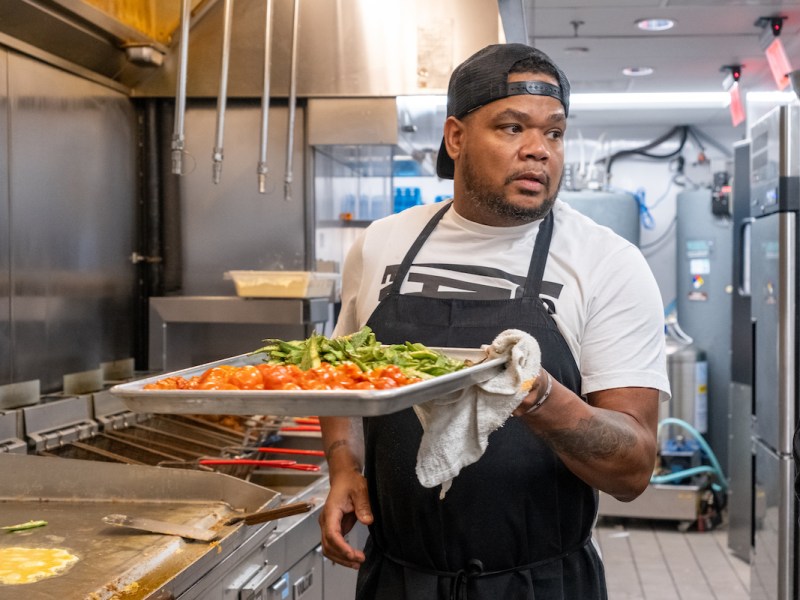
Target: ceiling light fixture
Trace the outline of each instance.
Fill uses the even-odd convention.
[[[792,102],[797,97],[793,92],[775,91],[750,91],[746,93],[746,101],[751,102],[762,103],[774,105],[786,104]]]
[[[730,95],[725,92],[675,92],[673,93],[576,93],[570,95],[570,108],[587,111],[598,110],[625,110],[630,109],[699,108],[728,108],[730,101]]]
[[[643,31],[652,32],[663,31],[671,29],[675,24],[674,20],[666,18],[647,18],[635,21],[636,26]]]
[[[627,67],[622,70],[623,74],[629,77],[639,77],[652,75],[654,73],[654,69],[650,67],[639,67],[633,66],[631,67]]]

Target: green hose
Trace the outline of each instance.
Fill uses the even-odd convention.
[[[666,418],[659,423],[658,428],[658,433],[660,433],[662,427],[666,425],[677,425],[689,432],[692,437],[696,440],[711,462],[711,466],[705,465],[691,468],[665,475],[655,475],[651,477],[651,483],[668,483],[698,474],[712,472],[720,482],[718,486],[723,492],[727,492],[728,486],[727,480],[714,453],[701,434],[695,428],[685,421],[675,418]]]

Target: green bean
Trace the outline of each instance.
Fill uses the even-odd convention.
[[[408,375],[423,378],[430,378],[459,370],[467,366],[465,362],[433,350],[420,343],[407,342],[403,344],[382,345],[377,339],[372,329],[366,326],[351,335],[330,338],[314,333],[307,339],[288,341],[277,339],[264,339],[264,346],[249,353],[266,355],[265,361],[274,364],[295,364],[305,371],[324,362],[336,365],[346,362],[354,363],[364,372],[381,366],[396,365]]]

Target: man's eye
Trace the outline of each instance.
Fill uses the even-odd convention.
[[[522,131],[522,127],[520,125],[516,124],[510,124],[502,126],[501,125],[501,129],[506,131],[509,133],[519,133]]]

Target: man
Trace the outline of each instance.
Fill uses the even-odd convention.
[[[624,502],[634,499],[647,487],[655,462],[659,396],[668,397],[661,298],[655,280],[637,248],[557,200],[564,159],[563,139],[569,108],[569,82],[545,54],[523,44],[500,44],[478,51],[454,71],[448,88],[448,114],[437,162],[437,175],[455,180],[452,203],[418,206],[372,224],[354,245],[345,263],[342,312],[334,334],[347,334],[368,323],[383,343],[421,342],[433,346],[480,347],[508,328],[529,332],[540,345],[543,369],[531,391],[502,427],[491,434],[484,456],[458,473],[445,497],[419,484],[414,472],[422,429],[413,410],[361,420],[326,418],[321,422],[332,487],[320,518],[324,553],[335,562],[359,569],[357,598],[422,600],[456,598],[484,599],[589,600],[606,598],[603,566],[591,538],[599,488]],[[365,552],[351,547],[343,537],[357,520],[371,527]]]

